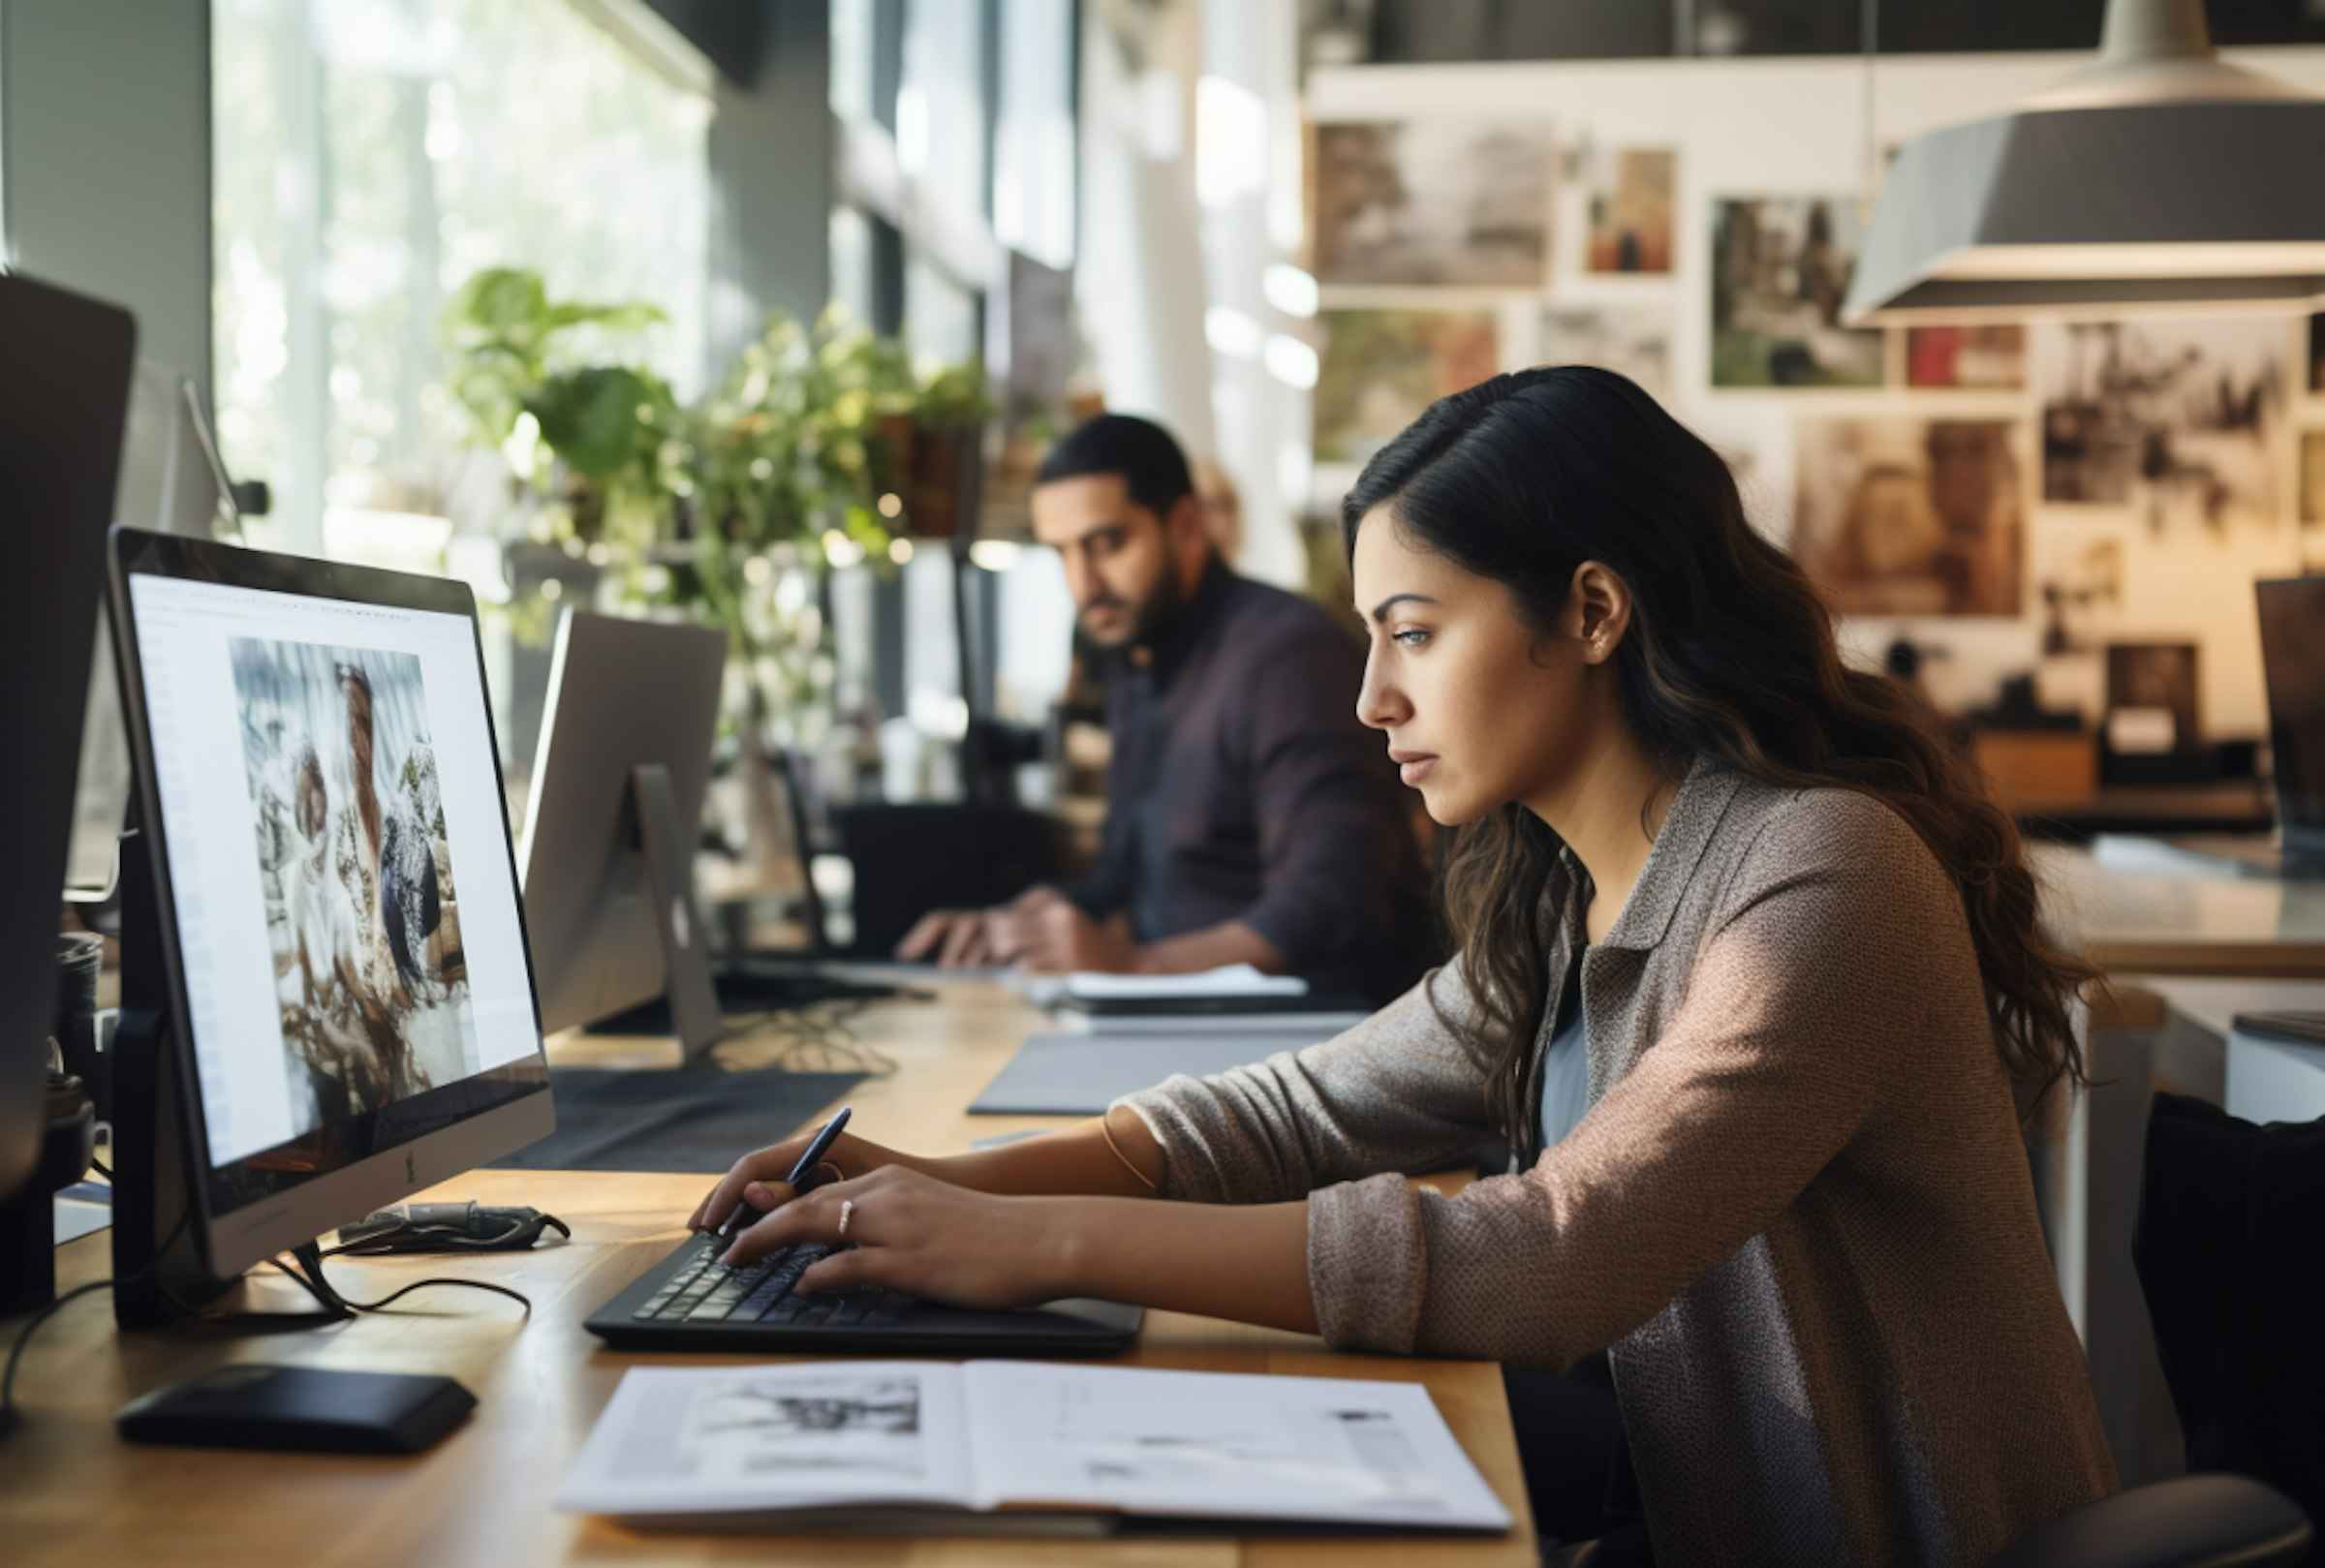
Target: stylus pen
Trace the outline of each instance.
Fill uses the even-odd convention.
[[[842,1107],[833,1118],[820,1128],[786,1179],[795,1193],[806,1190],[805,1184],[850,1119],[852,1112],[851,1107]],[[731,1238],[746,1222],[743,1216],[748,1214],[753,1224],[763,1214],[745,1201],[738,1200],[737,1205],[717,1234],[722,1239]]]

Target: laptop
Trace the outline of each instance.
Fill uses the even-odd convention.
[[[2325,575],[2262,581],[2254,584],[2269,718],[2278,826],[2271,839],[2242,839],[2227,835],[2200,835],[2171,840],[2174,847],[2229,865],[2244,873],[2288,879],[2325,879]]]

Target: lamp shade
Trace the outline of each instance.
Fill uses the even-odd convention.
[[[2099,63],[2011,113],[1932,132],[1907,143],[1884,181],[1843,313],[1850,324],[2249,309],[2305,313],[2325,298],[2325,101],[2212,59],[2197,4],[2191,25],[2182,6],[2117,2]]]

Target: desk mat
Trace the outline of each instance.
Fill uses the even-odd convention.
[[[549,1137],[490,1164],[498,1168],[724,1174],[743,1153],[788,1138],[865,1075],[761,1069],[730,1072],[712,1067],[613,1069],[551,1067],[549,1074],[558,1125]]]
[[[1261,1060],[1296,1045],[1285,1037],[1245,1037],[1196,1034],[1110,1036],[1096,1033],[1033,1034],[969,1108],[972,1115],[1098,1115],[1116,1097],[1159,1083],[1176,1072],[1199,1077]]]

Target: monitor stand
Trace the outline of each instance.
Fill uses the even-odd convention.
[[[202,1229],[196,1208],[199,1177],[172,1025],[171,987],[165,959],[148,845],[143,841],[133,803],[130,823],[122,835],[117,881],[121,950],[121,1011],[113,1044],[113,1297],[116,1322],[123,1328],[157,1328],[190,1317],[232,1288],[236,1281],[215,1279],[205,1265],[196,1239]]]
[[[668,772],[662,764],[643,764],[632,770],[624,815],[626,832],[635,831],[634,847],[643,864],[649,911],[664,958],[666,1021],[662,1030],[677,1035],[685,1061],[693,1062],[727,1032],[706,952],[707,932],[695,900],[692,873],[693,838],[681,832]],[[593,1026],[600,1030],[622,1028],[619,1018]],[[645,1010],[659,1010],[650,1001]]]

